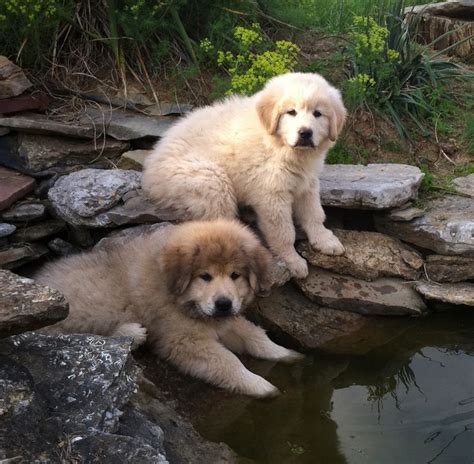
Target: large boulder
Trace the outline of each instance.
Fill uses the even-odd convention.
[[[318,305],[307,298],[290,283],[282,287],[274,289],[269,297],[258,299],[249,313],[249,317],[262,325],[267,329],[273,338],[282,343],[304,351],[319,350],[333,353],[348,354],[362,354],[379,345],[384,343],[386,334],[384,329],[391,330],[386,325],[383,329],[376,318],[370,318],[356,313],[332,309]]]
[[[354,209],[373,209],[377,210],[398,207],[416,198],[423,175],[419,168],[413,166],[398,164],[370,164],[366,166],[360,165],[327,165],[320,177],[320,189],[321,201],[323,205]]]
[[[382,278],[369,282],[349,276],[344,276],[318,268],[311,267],[307,278],[295,282],[308,298],[320,305],[329,307],[343,311],[347,311],[370,315],[382,315],[386,316],[407,315],[417,316],[422,314],[426,308],[423,302],[411,285],[401,279],[391,278]]]
[[[2,400],[2,445],[0,451],[0,459],[20,459],[24,462],[57,462],[60,455],[65,462],[167,463],[162,446],[162,432],[156,424],[148,424],[146,420],[141,421],[141,434],[137,424],[133,432],[128,424],[134,420],[133,411],[126,412],[122,431],[120,422],[123,411],[137,387],[136,379],[138,371],[130,352],[132,340],[125,338],[106,338],[88,335],[47,336],[30,332],[0,341],[0,396]]]
[[[298,250],[312,265],[341,274],[349,275],[366,280],[373,280],[383,276],[400,277],[409,280],[415,280],[423,266],[423,260],[420,254],[398,240],[383,234],[373,232],[353,231],[337,229],[332,230],[344,246],[346,252],[341,256],[326,255],[312,249],[307,241],[301,242],[298,246]]]
[[[64,297],[57,291],[41,285],[36,284],[33,280],[19,276],[7,270],[0,270],[0,286],[1,290],[0,299],[0,337],[4,337],[30,330],[34,330],[44,326],[53,324],[67,317],[68,313],[68,305]]]
[[[408,222],[400,222],[391,220],[386,214],[375,217],[375,224],[378,231],[397,237],[406,242],[446,255],[453,255],[474,256],[474,202],[471,198],[450,195],[429,201],[426,207],[426,212],[423,216]]]

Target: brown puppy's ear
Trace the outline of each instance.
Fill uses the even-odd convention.
[[[270,268],[273,258],[270,252],[260,244],[258,246],[246,251],[247,262],[249,270],[249,282],[252,289],[257,296],[268,296],[271,287],[270,274]]]
[[[270,135],[275,134],[277,129],[280,115],[277,106],[277,102],[275,96],[269,92],[264,92],[261,96],[257,103],[256,110],[257,108],[257,113],[262,124]]]
[[[329,116],[329,139],[334,142],[338,137],[344,125],[346,119],[347,113],[339,93],[338,95],[333,97],[331,104],[332,110]]]
[[[162,263],[162,270],[168,291],[175,296],[180,296],[186,291],[192,279],[194,259],[198,252],[193,252],[188,248],[182,246],[172,245],[168,245],[163,251],[161,259]]]

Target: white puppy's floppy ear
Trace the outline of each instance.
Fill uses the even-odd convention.
[[[276,97],[273,93],[264,90],[261,94],[258,100],[256,105],[257,113],[262,124],[270,135],[275,134],[277,129],[280,116],[279,111],[277,107],[277,101]]]
[[[331,98],[330,102],[331,110],[329,114],[329,139],[334,142],[338,137],[345,123],[347,112],[345,108],[339,91],[335,91],[337,92],[331,93]]]

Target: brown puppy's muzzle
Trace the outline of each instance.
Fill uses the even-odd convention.
[[[225,297],[219,297],[214,303],[214,316],[217,317],[226,317],[231,316],[234,314],[233,309],[233,304],[231,300],[229,298]]]

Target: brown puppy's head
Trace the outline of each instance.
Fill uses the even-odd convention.
[[[237,315],[250,303],[256,294],[269,290],[268,271],[272,256],[260,243],[253,233],[236,221],[218,220],[189,222],[176,227],[172,237],[165,247],[161,256],[161,269],[166,280],[168,290],[175,298],[179,307],[191,318],[219,318]]]
[[[269,134],[280,138],[284,145],[297,149],[314,149],[320,146],[325,141],[335,142],[343,127],[346,116],[346,111],[339,91],[333,87],[322,77],[315,73],[288,73],[271,79],[257,97],[257,111],[260,121]]]

